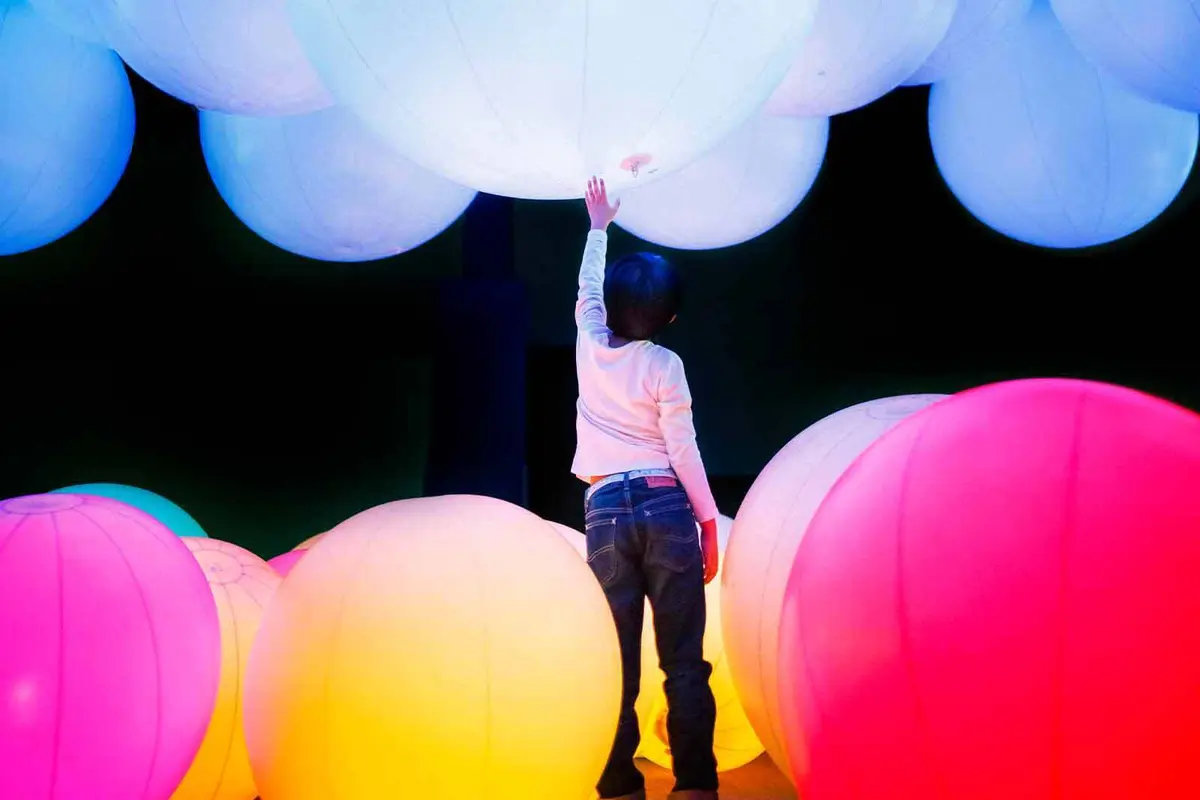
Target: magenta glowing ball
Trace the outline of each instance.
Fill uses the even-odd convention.
[[[0,797],[24,800],[168,800],[185,775],[206,731],[214,707],[219,678],[221,647],[216,605],[203,571],[183,541],[151,516],[118,501],[95,496],[49,493],[0,501]]]
[[[789,746],[807,745],[809,772],[798,793],[807,800],[894,800],[1054,798],[1192,800],[1200,793],[1200,416],[1160,399],[1115,386],[1071,379],[1013,381],[974,389],[935,404],[902,422],[868,448],[828,494],[805,535],[789,580],[780,631]]]
[[[307,549],[296,549],[277,556],[269,560],[268,563],[281,577],[286,577],[298,561],[307,553]]]

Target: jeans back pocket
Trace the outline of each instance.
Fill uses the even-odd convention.
[[[647,564],[664,568],[671,572],[681,574],[701,564],[702,560],[696,523],[692,508],[686,498],[682,497],[675,501],[659,503],[645,509],[643,513],[647,541],[646,556]]]
[[[617,579],[618,563],[616,548],[617,519],[614,515],[602,513],[598,514],[589,514],[585,529],[587,544],[587,562],[602,587],[607,588]]]

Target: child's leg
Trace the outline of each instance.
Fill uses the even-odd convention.
[[[645,585],[635,549],[636,531],[631,508],[627,510],[623,488],[615,492],[600,491],[589,500],[586,521],[588,562],[604,591],[616,624],[622,659],[622,698],[618,728],[609,759],[597,787],[600,799],[627,798],[631,800],[644,800],[644,777],[633,761],[640,742],[640,729],[634,708],[640,685],[641,645],[645,600]]]
[[[666,676],[664,688],[668,704],[667,729],[676,779],[675,790],[679,797],[715,798],[718,782],[713,746],[716,709],[709,682],[712,668],[703,658],[703,639],[706,622],[703,564],[695,520],[681,490],[673,499],[658,497],[644,504],[643,528],[646,536],[643,568],[652,607],[660,665]]]

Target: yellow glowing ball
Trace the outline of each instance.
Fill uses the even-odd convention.
[[[333,529],[294,568],[272,599],[255,644],[247,675],[245,731],[262,800],[330,800],[334,798],[420,798],[424,800],[585,800],[592,797],[615,735],[620,699],[620,662],[614,624],[601,589],[579,557],[543,520],[516,506],[486,497],[455,496],[398,501],[364,511]]]
[[[714,666],[710,684],[717,706],[717,718],[714,742],[714,749],[720,772],[735,769],[752,761],[765,752],[740,703],[724,652],[720,610],[720,572],[718,577],[706,587],[707,622],[704,641],[705,658]],[[642,732],[642,742],[638,755],[668,769],[673,765],[666,730],[666,698],[662,687],[665,676],[659,667],[650,605],[647,601],[642,643],[642,678],[636,707]],[[584,535],[566,526],[551,524],[586,560],[586,539]],[[722,515],[718,521],[719,550],[722,554],[734,521]]]
[[[193,553],[204,571],[216,600],[220,624],[222,651],[221,674],[216,704],[204,739],[188,772],[172,796],[173,800],[253,800],[258,794],[247,753],[242,724],[242,684],[249,655],[266,607],[280,581],[279,576],[263,559],[237,546],[209,538],[191,538],[181,540]]]
[[[292,549],[295,550],[304,550],[309,549],[318,542],[321,538],[325,536],[325,533],[320,533],[309,538]]]
[[[586,561],[587,557],[586,544],[586,538],[585,534],[566,526],[553,522],[548,522],[579,554]]]

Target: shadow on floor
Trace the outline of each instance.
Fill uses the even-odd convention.
[[[796,800],[797,794],[787,779],[782,775],[769,758],[765,754],[747,766],[720,774],[720,800]],[[671,774],[649,762],[640,760],[638,764],[647,778],[648,800],[661,800],[667,796],[674,784]]]

